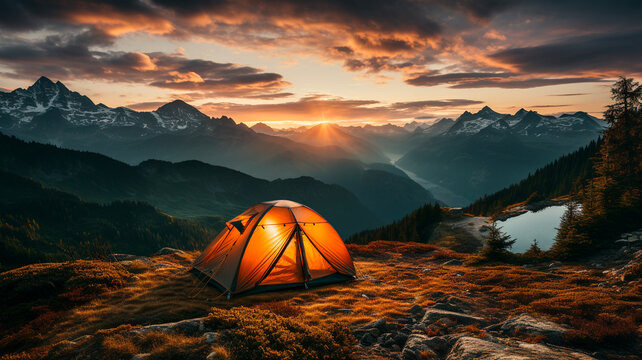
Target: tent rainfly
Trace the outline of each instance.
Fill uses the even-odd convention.
[[[342,239],[328,222],[315,211],[301,204],[285,199],[256,204],[226,223],[226,227],[207,247],[193,263],[192,270],[205,277],[228,296],[302,286],[306,287],[354,279],[356,274],[353,262]]]

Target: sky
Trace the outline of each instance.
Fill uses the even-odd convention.
[[[523,107],[546,114],[585,111],[599,117],[609,102],[611,84],[620,74],[642,80],[642,1],[536,0],[333,0],[302,1],[284,0],[191,1],[163,0],[127,1],[86,1],[0,0],[0,91],[29,86],[43,75],[110,107],[125,106],[138,110],[152,110],[174,99],[184,100],[211,116],[226,115],[244,123],[264,122],[274,127],[286,127],[332,121],[348,125],[429,121],[443,117],[455,117],[465,110],[474,112],[486,105],[501,113],[513,113]]]

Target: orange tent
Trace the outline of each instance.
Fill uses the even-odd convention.
[[[226,228],[219,234],[193,263],[193,270],[203,275],[228,295],[280,289],[290,287],[326,284],[355,278],[356,272],[351,258],[341,238],[329,223],[315,211],[296,202],[285,200],[278,200],[256,204],[226,223]]]

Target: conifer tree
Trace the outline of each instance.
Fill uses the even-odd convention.
[[[584,188],[579,197],[582,204],[582,212],[578,213],[576,204],[571,204],[562,220],[553,250],[556,255],[564,258],[582,256],[612,244],[614,239],[620,233],[639,228],[642,224],[642,109],[641,104],[642,90],[639,84],[631,79],[622,77],[614,85],[612,89],[613,104],[603,113],[610,126],[603,132],[603,144],[600,150],[600,155],[595,164],[595,175]]]
[[[509,255],[508,251],[516,241],[507,234],[501,231],[501,228],[497,226],[494,221],[489,227],[488,236],[484,247],[482,248],[481,255],[489,260],[504,260]]]

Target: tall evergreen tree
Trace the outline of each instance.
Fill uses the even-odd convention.
[[[595,163],[595,175],[578,195],[583,207],[580,214],[574,204],[567,211],[558,232],[557,239],[552,251],[561,257],[574,257],[581,256],[610,245],[616,236],[620,233],[639,228],[642,224],[642,90],[639,84],[631,79],[621,77],[612,88],[613,105],[609,105],[604,115],[610,126],[604,132],[600,156]]]

